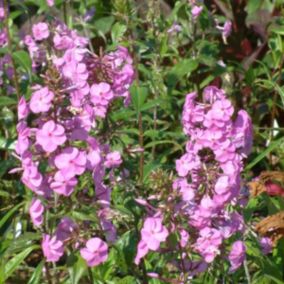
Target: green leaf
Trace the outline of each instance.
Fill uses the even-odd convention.
[[[82,277],[87,269],[86,262],[80,257],[78,257],[75,263],[72,263],[72,264],[68,269],[70,277],[71,282],[72,284],[76,284],[80,283],[80,281]]]
[[[198,61],[194,59],[184,59],[175,65],[170,71],[167,76],[167,80],[170,86],[175,86],[178,81],[182,79],[183,76],[188,75],[198,68]]]
[[[37,245],[33,245],[15,256],[6,263],[5,268],[5,279],[9,278],[18,267],[31,252],[40,247]]]
[[[112,16],[108,16],[110,17],[104,17],[97,20],[94,24],[95,28],[103,34],[105,34],[109,32],[114,21],[114,17]]]
[[[281,138],[275,141],[270,143],[270,145],[263,151],[251,162],[247,165],[245,169],[248,170],[249,170],[257,164],[271,152],[275,149],[283,142],[283,138]]]
[[[149,93],[149,91],[147,87],[140,86],[134,85],[133,85],[130,90],[132,98],[132,102],[137,113],[137,114],[140,113],[141,109],[143,106]]]
[[[6,222],[14,215],[23,204],[24,203],[19,203],[10,210],[1,218],[0,223],[0,230]]]
[[[266,278],[267,278],[273,281],[274,284],[284,284],[284,282],[278,279],[271,275],[265,274]]]
[[[154,141],[149,143],[145,145],[144,149],[150,148],[157,145],[166,144],[173,144],[181,151],[183,151],[183,147],[178,143],[172,140],[162,140],[158,141]]]
[[[44,260],[42,260],[38,265],[34,271],[28,283],[29,284],[39,284],[41,280],[42,271],[44,263]]]
[[[121,24],[118,22],[116,22],[113,26],[111,32],[111,37],[113,42],[119,42],[121,40],[127,29],[127,27],[126,26]]]
[[[117,280],[117,284],[134,284],[138,283],[134,277],[133,276],[129,276],[129,275],[119,280]]]
[[[17,140],[9,139],[8,140],[2,137],[0,137],[0,149],[10,150],[14,150],[15,149],[16,141]]]
[[[12,97],[0,96],[0,107],[6,106],[15,105],[17,104],[17,100],[16,99]]]
[[[249,0],[245,9],[248,14],[254,13],[261,5],[263,1],[257,0]]]
[[[31,246],[32,243],[30,242],[34,241],[39,240],[41,239],[41,235],[39,232],[35,233],[29,232],[25,232],[11,242],[6,252],[11,254],[14,253],[21,251],[26,248]]]
[[[13,55],[14,60],[30,74],[31,74],[32,63],[31,59],[29,55],[26,51],[21,50],[19,51],[13,52],[12,57]]]

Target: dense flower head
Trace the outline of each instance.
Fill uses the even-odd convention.
[[[213,86],[209,86],[204,89],[202,96],[198,96],[197,92],[190,93],[186,96],[182,116],[182,122],[184,133],[189,137],[186,146],[186,151],[176,162],[176,171],[178,176],[173,182],[171,191],[165,182],[166,189],[161,194],[150,198],[155,200],[155,206],[151,206],[147,201],[138,203],[146,208],[148,214],[159,214],[159,225],[157,231],[163,231],[163,239],[156,238],[155,231],[148,229],[146,221],[141,231],[141,239],[138,244],[135,262],[139,263],[140,259],[146,255],[150,249],[157,251],[161,241],[165,241],[167,234],[177,234],[179,238],[179,245],[176,249],[182,254],[181,260],[178,255],[174,263],[179,268],[188,267],[189,269],[195,265],[188,256],[188,249],[202,266],[201,272],[208,268],[216,258],[227,259],[231,264],[230,272],[238,269],[244,260],[245,254],[245,245],[241,242],[234,243],[230,252],[226,253],[226,247],[237,233],[244,233],[245,225],[242,215],[238,213],[242,199],[241,192],[241,172],[243,168],[243,160],[250,153],[252,145],[252,125],[249,116],[243,109],[236,114],[234,106],[223,90]],[[189,275],[194,276],[199,270],[192,269]],[[152,220],[151,216],[145,220]],[[165,225],[160,224],[163,219]],[[171,247],[166,248],[171,251]]]
[[[58,20],[51,22],[42,22],[34,24],[32,28],[32,35],[25,35],[24,42],[32,60],[32,68],[39,76],[38,84],[32,86],[32,93],[30,99],[21,98],[18,105],[18,116],[19,122],[17,126],[18,138],[15,149],[17,155],[21,162],[22,182],[33,192],[34,198],[30,208],[30,215],[35,227],[43,225],[43,232],[49,232],[43,223],[44,215],[56,205],[63,209],[64,199],[71,198],[69,204],[75,200],[71,195],[77,195],[79,207],[83,205],[79,201],[80,197],[94,203],[102,232],[109,243],[116,241],[116,229],[110,217],[111,193],[115,172],[122,162],[121,154],[117,151],[113,151],[108,143],[108,139],[103,136],[93,137],[99,133],[97,126],[106,118],[110,106],[115,99],[122,98],[125,104],[129,102],[129,88],[134,79],[134,71],[131,58],[126,48],[120,46],[114,51],[99,56],[87,49],[88,39],[80,35],[74,30],[68,29],[66,25]],[[71,246],[74,250],[85,244],[84,239],[75,239],[80,231],[84,226],[83,235],[92,227],[88,222],[76,225],[70,218],[65,217],[58,222],[58,226],[53,236],[47,234],[43,236],[42,247],[44,255],[48,261],[58,261],[63,254],[65,246]],[[88,241],[85,248],[81,250],[81,254],[90,266],[94,266],[106,260],[108,247],[106,243],[97,238]],[[82,176],[93,180],[95,196],[91,197],[82,184]],[[49,6],[54,5],[54,1],[46,1]]]

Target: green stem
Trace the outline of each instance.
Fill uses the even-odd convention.
[[[143,126],[142,115],[140,111],[138,119],[139,137],[139,145],[143,150],[144,144],[144,139]],[[144,174],[144,151],[142,151],[140,155],[139,162],[139,182],[141,186],[143,184]]]
[[[16,90],[16,94],[19,101],[20,97],[20,90],[18,81],[18,77],[16,69],[16,65],[13,57],[12,54],[13,49],[12,48],[12,43],[10,35],[9,24],[9,15],[8,4],[8,0],[4,0],[5,21],[5,27],[7,35],[7,39],[9,52],[11,59],[12,66],[13,70],[13,75],[14,85]]]
[[[94,280],[91,268],[88,268],[88,272],[89,276],[90,284],[94,284],[95,283]]]
[[[247,261],[246,259],[243,264],[247,280],[247,283],[250,284],[251,284],[251,278],[249,272]]]
[[[53,284],[53,281],[50,273],[49,266],[47,262],[46,261],[44,265],[45,267],[45,271],[46,277],[48,284]]]

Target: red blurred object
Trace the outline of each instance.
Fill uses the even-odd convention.
[[[243,39],[241,43],[242,53],[246,56],[247,56],[251,54],[253,50],[250,42],[246,37],[244,40]]]
[[[265,183],[266,191],[269,194],[267,195],[274,196],[284,196],[284,188],[277,184],[269,181]]]

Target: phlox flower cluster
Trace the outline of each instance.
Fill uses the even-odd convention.
[[[89,266],[96,266],[107,259],[108,244],[100,238],[103,238],[110,242],[116,240],[116,230],[109,217],[111,187],[106,182],[108,176],[114,176],[114,169],[121,165],[122,159],[119,151],[111,151],[110,145],[106,144],[103,137],[98,136],[97,123],[105,118],[108,110],[114,99],[122,97],[125,103],[129,102],[129,88],[134,78],[134,72],[131,59],[126,48],[120,46],[117,50],[100,57],[87,49],[88,40],[69,29],[61,22],[56,22],[52,24],[42,22],[34,25],[32,29],[32,34],[25,37],[25,42],[33,62],[34,71],[39,72],[42,79],[42,84],[33,85],[31,97],[28,102],[23,96],[19,101],[18,108],[18,140],[16,146],[16,152],[21,162],[22,181],[33,193],[34,197],[31,203],[29,211],[34,226],[42,229],[43,235],[42,245],[43,253],[47,261],[53,262],[58,261],[63,254],[65,245],[72,243],[74,248],[78,249]],[[80,229],[80,224],[76,224],[73,220],[65,216],[61,217],[55,230],[48,227],[44,221],[46,213],[62,200],[78,194],[81,175],[92,177],[95,190],[92,201],[96,207],[102,230],[100,237],[94,236],[86,241],[86,232],[89,238],[90,232]]]
[[[179,259],[172,262],[181,270],[192,276],[197,273],[205,270],[217,257],[229,260],[231,264],[230,271],[234,271],[240,267],[245,257],[245,246],[242,240],[235,241],[230,249],[226,246],[228,238],[234,240],[242,235],[245,229],[243,217],[236,210],[242,206],[243,198],[241,191],[241,174],[243,167],[243,161],[251,151],[252,145],[252,124],[249,116],[243,109],[235,113],[235,109],[223,90],[213,86],[209,86],[204,89],[202,96],[199,100],[197,92],[190,93],[186,97],[182,115],[183,130],[189,139],[186,145],[186,153],[176,161],[176,169],[178,176],[173,183],[172,191],[161,194],[162,197],[157,197],[159,203],[155,208],[146,201],[139,203],[145,206],[150,216],[146,218],[141,233],[141,240],[138,245],[136,264],[149,250],[158,251],[162,241],[167,248],[167,237],[171,234],[178,235],[178,244],[175,251],[180,251]]]

